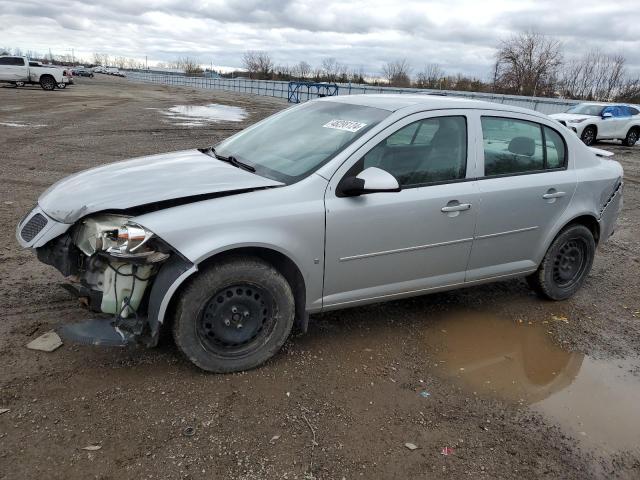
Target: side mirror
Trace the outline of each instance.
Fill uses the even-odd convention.
[[[603,120],[605,118],[609,118],[613,117],[613,116],[611,112],[606,112],[602,114],[602,115]]]
[[[387,192],[399,192],[401,188],[397,179],[391,174],[386,171],[376,167],[369,167],[364,170],[354,177],[345,177],[340,184],[339,189],[340,193],[344,196],[357,196],[370,193]]]

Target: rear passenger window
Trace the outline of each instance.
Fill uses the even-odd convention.
[[[566,150],[565,143],[560,134],[552,129],[533,122],[517,119],[494,117],[482,117],[482,123],[485,165],[485,176],[493,176],[537,172],[547,169],[564,168],[566,161]]]
[[[531,122],[513,119],[493,117],[482,117],[482,123],[485,163],[485,176],[501,175],[541,170],[544,168],[544,158],[541,129],[539,124]]]
[[[545,144],[546,152],[546,168],[552,169],[555,168],[561,168],[565,166],[566,156],[566,149],[564,141],[560,135],[560,134],[548,127],[544,127]]]

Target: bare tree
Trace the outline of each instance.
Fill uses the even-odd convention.
[[[296,65],[293,69],[293,75],[300,80],[305,80],[310,76],[312,72],[312,68],[310,64],[305,61],[302,61]]]
[[[416,83],[417,88],[429,88],[431,89],[442,88],[442,80],[445,76],[444,72],[438,64],[432,63],[426,65],[422,71],[417,74]]]
[[[411,85],[410,75],[411,69],[410,65],[406,59],[401,59],[388,62],[383,66],[383,73],[389,84],[390,85],[400,87],[407,87]]]
[[[627,79],[621,86],[615,98],[615,101],[622,102],[632,103],[636,104],[640,104],[640,78],[636,78],[632,79]]]
[[[203,71],[199,64],[192,58],[186,56],[178,58],[175,62],[176,67],[175,68],[183,70],[187,75],[195,75],[202,74]]]
[[[249,73],[249,78],[267,79],[271,78],[274,68],[274,63],[270,56],[267,52],[259,51],[248,51],[243,54],[242,62],[244,67]]]
[[[622,88],[625,83],[625,58],[620,55],[606,54],[598,50],[592,50],[581,58],[570,62],[565,65],[562,72],[561,86],[563,96],[580,99],[608,101],[613,99]]]
[[[330,82],[334,82],[337,81],[344,67],[333,57],[323,58],[321,65],[322,73],[326,80]]]
[[[555,81],[559,67],[562,63],[562,55],[560,42],[536,32],[523,32],[502,41],[496,55],[496,60],[494,72],[494,82],[496,90],[508,93],[523,95],[553,95],[555,91]]]

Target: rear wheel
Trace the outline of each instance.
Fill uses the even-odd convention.
[[[639,139],[640,135],[640,130],[636,127],[632,128],[631,128],[627,134],[625,139],[623,140],[623,144],[629,147],[630,147],[634,146]]]
[[[223,373],[247,370],[259,366],[279,351],[289,335],[294,321],[295,306],[291,288],[286,280],[274,267],[258,258],[250,257],[232,257],[203,270],[182,292],[178,302],[173,327],[173,333],[176,344],[186,357],[201,369],[213,372]]]
[[[23,87],[25,84],[25,82],[21,81],[17,81],[19,82],[15,82],[15,86],[18,87]]]
[[[596,128],[593,126],[587,126],[583,131],[581,135],[581,139],[585,145],[589,146],[594,144],[596,140],[597,134]]]
[[[531,288],[544,298],[554,300],[563,300],[573,295],[583,284],[591,268],[595,252],[595,242],[592,232],[583,225],[571,225],[560,232],[549,248],[537,271],[526,278]]]
[[[40,85],[43,90],[51,91],[55,89],[56,87],[56,83],[55,79],[51,76],[49,75],[45,75],[40,78]]]

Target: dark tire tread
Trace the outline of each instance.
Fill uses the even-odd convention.
[[[526,281],[532,290],[542,297],[551,300],[563,300],[573,295],[583,284],[590,271],[595,253],[595,241],[592,233],[586,226],[579,224],[574,224],[566,227],[557,235],[547,251],[537,271],[526,277]],[[576,236],[582,237],[587,241],[589,252],[586,260],[587,265],[580,279],[568,289],[562,289],[556,286],[552,279],[552,270],[556,252],[568,239]]]
[[[197,274],[181,292],[175,313],[172,331],[175,343],[184,356],[201,369],[217,373],[227,373],[247,370],[257,367],[265,362],[279,351],[290,334],[294,322],[295,312],[295,302],[291,287],[287,281],[273,266],[259,258],[248,256],[233,256],[211,265]],[[207,351],[198,340],[193,326],[199,316],[203,303],[223,285],[244,280],[253,280],[270,289],[278,304],[278,318],[273,332],[262,347],[248,356],[237,358],[225,358],[217,356]]]

